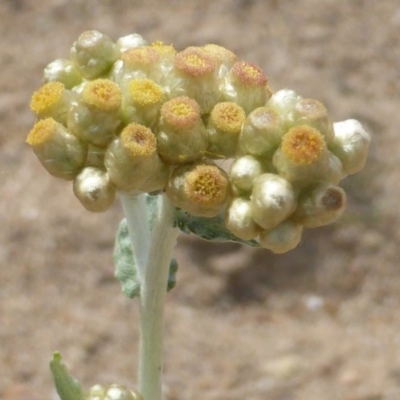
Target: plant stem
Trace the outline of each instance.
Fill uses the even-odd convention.
[[[164,305],[167,289],[167,285],[172,252],[180,229],[174,227],[175,209],[165,195],[158,196],[157,209],[153,226],[150,233],[149,215],[145,195],[132,196],[120,194],[122,205],[126,217],[135,261],[138,268],[138,276],[140,284],[140,337],[139,360],[139,390],[145,400],[162,400],[162,363]]]
[[[125,194],[120,194],[121,203],[126,217],[129,233],[133,251],[133,255],[137,268],[139,282],[142,283],[144,279],[144,275],[149,253],[150,243],[150,228],[148,220],[148,213],[147,209],[146,198],[144,194],[137,195],[133,196]]]

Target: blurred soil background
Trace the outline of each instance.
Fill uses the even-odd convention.
[[[31,93],[41,85],[43,67],[54,59],[69,56],[69,48],[83,30],[98,29],[115,39],[137,31],[149,42],[160,40],[179,48],[216,42],[236,52],[241,58],[258,64],[267,72],[273,90],[290,87],[305,97],[317,98],[325,103],[335,121],[353,118],[361,120],[374,137],[367,168],[342,182],[349,196],[346,214],[333,226],[306,232],[299,248],[278,257],[269,252],[233,244],[212,244],[182,234],[175,252],[180,265],[177,287],[168,295],[165,336],[165,400],[400,400],[400,234],[399,225],[400,173],[400,2],[387,0],[223,0],[215,1],[107,0],[0,0],[0,391],[0,400],[56,400],[48,365],[53,351],[60,351],[72,372],[87,388],[96,383],[116,382],[133,387],[136,383],[138,327],[137,303],[123,297],[113,274],[112,255],[114,235],[123,213],[118,202],[105,214],[97,215],[86,212],[73,195],[71,185],[49,176],[23,141],[35,121],[29,107]]]

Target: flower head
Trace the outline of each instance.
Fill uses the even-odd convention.
[[[295,164],[304,165],[310,164],[317,160],[322,154],[326,148],[326,144],[323,135],[315,129],[305,125],[291,128],[283,137],[281,147],[282,152]]]
[[[121,91],[117,84],[108,79],[96,79],[98,80],[89,81],[85,86],[82,93],[82,98],[85,103],[90,106],[94,107],[96,109],[107,112],[108,111],[116,111],[121,105],[122,96],[121,95]]]

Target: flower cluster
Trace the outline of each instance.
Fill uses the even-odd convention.
[[[58,59],[47,66],[44,73],[44,85],[34,93],[31,106],[38,119],[27,139],[43,166],[54,176],[73,181],[74,194],[89,211],[98,212],[107,210],[114,201],[116,192],[135,194],[164,191],[174,205],[193,215],[212,217],[224,212],[226,226],[236,236],[244,240],[257,239],[263,247],[279,253],[290,250],[299,243],[303,227],[317,227],[334,221],[343,211],[346,201],[345,193],[338,185],[341,179],[360,170],[366,161],[370,137],[355,119],[333,124],[323,104],[316,100],[302,98],[291,90],[270,91],[265,74],[258,66],[240,59],[232,52],[218,45],[189,47],[178,53],[172,46],[157,42],[148,45],[139,34],[124,36],[114,43],[107,35],[90,30],[82,34],[72,46],[70,59]],[[227,159],[234,160],[227,174],[217,161]]]

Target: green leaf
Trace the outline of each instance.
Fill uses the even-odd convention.
[[[120,223],[116,238],[113,257],[115,268],[115,276],[121,283],[123,294],[130,298],[134,298],[140,294],[140,283],[138,279],[137,270],[134,258],[126,219],[124,218]],[[175,287],[176,283],[176,275],[178,268],[178,262],[173,258],[171,261],[167,289],[168,291]],[[151,210],[150,215],[152,219],[153,213]]]
[[[226,228],[223,217],[219,215],[213,218],[200,217],[191,215],[179,209],[176,214],[177,216],[175,221],[178,228],[183,232],[187,234],[193,233],[201,238],[205,240],[219,242],[224,242],[228,241],[232,242],[236,242],[254,247],[260,247],[259,243],[254,240],[243,240],[235,236]]]
[[[62,357],[60,353],[56,352],[53,354],[53,358],[50,363],[50,368],[52,373],[56,388],[58,394],[61,400],[84,400],[85,396],[80,382],[71,375],[66,367],[62,362]]]
[[[134,258],[126,219],[124,218],[120,223],[116,237],[113,256],[115,268],[115,276],[121,283],[123,294],[130,298],[132,298],[139,295],[140,291],[140,285],[137,274],[137,270]]]

